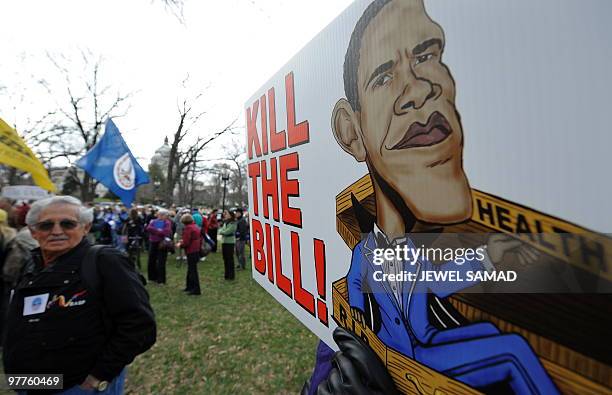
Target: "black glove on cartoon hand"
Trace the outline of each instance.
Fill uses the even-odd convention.
[[[353,395],[399,395],[394,383],[385,366],[371,348],[355,335],[339,327],[333,332],[333,337],[340,350],[336,353],[332,363],[333,367],[327,379],[320,383],[317,389],[317,395],[338,395],[342,394]]]

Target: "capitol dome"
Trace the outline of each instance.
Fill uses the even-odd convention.
[[[162,169],[166,169],[168,165],[170,154],[171,149],[168,142],[167,136],[164,140],[164,144],[156,150],[154,154],[151,159],[151,164],[158,165]]]

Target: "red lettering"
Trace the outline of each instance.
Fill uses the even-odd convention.
[[[324,325],[328,326],[328,315],[326,301],[326,269],[325,246],[324,241],[317,239],[313,239],[314,251],[314,255],[316,276],[317,290],[319,297],[317,300],[317,314],[319,319]]]
[[[260,162],[255,162],[248,165],[248,175],[252,181],[252,191],[253,211],[255,216],[258,216],[258,186],[257,179],[260,175]]]
[[[256,156],[259,157],[262,155],[259,139],[257,131],[256,124],[258,112],[259,101],[253,102],[252,111],[251,113],[251,108],[247,108],[246,113],[247,135],[247,142],[248,158],[251,159],[253,158],[253,154],[252,150],[254,145]]]
[[[299,158],[298,153],[292,153],[290,154],[284,155],[279,158],[280,166],[281,188],[281,200],[283,221],[284,223],[298,227],[302,227],[302,222],[301,209],[292,207],[289,204],[289,197],[295,197],[299,196],[299,181],[296,179],[288,179],[288,172],[292,171],[299,170]]]
[[[263,155],[268,154],[268,141],[267,122],[266,99],[265,95],[262,95],[260,99],[261,115],[261,133],[262,139],[261,139]]]
[[[272,197],[273,219],[280,222],[279,209],[278,177],[277,168],[277,163],[276,158],[271,158],[270,161],[271,168],[270,173],[270,179],[267,175],[267,166],[265,160],[261,161],[261,170],[262,174],[261,178],[262,186],[263,210],[263,214],[265,218],[269,219],[269,202],[268,198]]]
[[[268,92],[269,115],[270,135],[270,144],[272,152],[276,152],[281,150],[286,149],[286,132],[282,130],[278,132],[276,130],[276,123],[275,100],[275,93],[274,88],[270,88]]]
[[[271,228],[270,224],[265,223],[266,240],[266,244],[267,258],[268,256],[267,262],[268,278],[271,283],[274,284],[274,275],[273,264],[274,266],[272,251],[272,239]]]
[[[315,317],[314,307],[314,296],[302,287],[301,272],[300,246],[299,239],[299,235],[295,232],[291,231],[291,249],[292,257],[293,279],[293,289],[296,302]]]
[[[264,236],[263,232],[262,225],[258,220],[252,219],[251,223],[252,233],[253,252],[254,262],[255,269],[261,274],[265,274],[265,270],[266,257],[263,246],[264,242]]]
[[[295,106],[294,83],[293,73],[291,71],[285,78],[286,101],[287,121],[287,130],[289,147],[293,147],[305,143],[309,142],[309,126],[308,121],[304,121],[296,125]]]
[[[291,298],[292,298],[292,284],[290,278],[284,275],[282,271],[282,267],[280,239],[280,229],[276,226],[273,227],[274,233],[275,264],[276,270],[275,274],[277,286],[278,288]]]

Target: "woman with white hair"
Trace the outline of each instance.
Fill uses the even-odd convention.
[[[174,245],[170,239],[172,232],[172,225],[169,219],[169,211],[162,209],[157,212],[157,219],[151,221],[145,229],[149,234],[149,245],[150,243],[147,273],[149,281],[155,282],[162,284],[166,284],[166,263],[168,251],[167,244]]]

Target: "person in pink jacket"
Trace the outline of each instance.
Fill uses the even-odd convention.
[[[168,249],[163,247],[162,241],[167,238],[170,240],[172,229],[171,223],[168,217],[168,211],[163,209],[158,211],[157,218],[149,222],[146,230],[149,235],[149,241],[150,247],[149,252],[147,273],[149,281],[156,282],[160,284],[166,284],[166,264]]]

